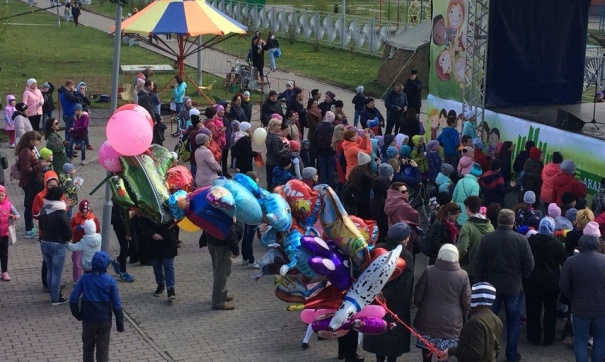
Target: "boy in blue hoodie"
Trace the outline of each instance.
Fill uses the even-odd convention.
[[[109,361],[109,354],[110,333],[112,325],[112,311],[116,318],[117,332],[124,332],[124,320],[119,293],[116,281],[105,272],[111,261],[110,255],[103,251],[99,251],[94,254],[91,262],[92,270],[81,277],[75,286],[70,298],[70,307],[72,315],[78,320],[82,321],[83,361],[94,361],[96,346],[96,357],[98,361]]]
[[[445,163],[452,165],[454,169],[457,169],[459,156],[457,151],[460,144],[460,135],[456,128],[457,122],[455,118],[448,118],[448,127],[446,127],[438,137],[437,139],[439,143],[444,149],[444,159]]]

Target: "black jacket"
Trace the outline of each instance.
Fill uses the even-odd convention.
[[[39,216],[39,226],[43,237],[43,241],[58,243],[64,244],[72,239],[73,235],[69,220],[65,208],[65,204],[60,201],[45,201]]]
[[[243,136],[233,145],[231,149],[231,153],[236,159],[236,168],[238,168],[240,173],[244,174],[250,171],[253,171],[253,160],[258,153],[252,150],[251,142],[251,138],[248,136]]]
[[[228,231],[226,236],[224,240],[220,240],[209,234],[204,232],[200,237],[199,243],[201,247],[208,245],[215,246],[224,246],[228,248],[236,258],[240,253],[238,243],[241,238],[243,234],[243,230],[241,226],[236,223],[234,223]]]
[[[370,218],[376,221],[379,232],[377,243],[381,243],[385,240],[388,230],[388,217],[384,211],[385,202],[387,197],[387,191],[389,188],[391,181],[387,178],[380,177],[372,181],[371,188],[374,197],[370,200],[369,211]]]
[[[535,266],[527,278],[525,284],[526,289],[548,291],[558,291],[558,286],[560,275],[560,268],[564,263],[567,258],[567,252],[561,243],[556,240],[553,236],[541,234],[535,234],[529,237],[528,241],[534,258]]]
[[[287,109],[297,112],[299,116],[299,122],[301,126],[302,127],[306,127],[306,116],[307,112],[306,108],[302,105],[293,97],[287,104]]]
[[[55,110],[55,107],[53,97],[53,93],[55,89],[54,85],[52,83],[48,82],[48,83],[50,87],[48,91],[46,92],[42,92],[44,103],[42,107],[44,113],[50,113]]]
[[[261,120],[264,127],[266,127],[268,123],[271,118],[271,115],[275,113],[280,115],[280,116],[284,117],[283,110],[282,112],[281,102],[277,101],[273,103],[268,97],[262,105],[261,110]]]
[[[335,102],[335,100],[331,101],[333,102],[322,102],[319,104],[319,108],[321,111],[322,118],[326,116],[325,115],[327,111],[331,111],[331,109]]]
[[[336,152],[331,146],[327,148],[320,148],[317,142],[318,138],[318,134],[324,134],[329,137],[331,141],[334,132],[334,128],[335,128],[333,124],[329,122],[321,122],[315,130],[313,140],[315,144],[315,149],[318,156],[326,157],[335,156]],[[335,165],[327,166],[335,168]]]
[[[416,109],[419,114],[421,106],[421,95],[423,84],[417,77],[415,80],[409,79],[407,80],[405,85],[403,91],[406,94],[409,107]]]
[[[534,267],[534,259],[528,242],[525,236],[515,232],[510,227],[504,226],[498,226],[497,230],[482,237],[475,259],[474,272],[475,282],[488,282],[496,288],[497,294],[508,295],[518,294],[522,292],[522,279],[527,278]]]
[[[371,120],[377,117],[378,117],[379,122],[383,124],[384,122],[384,118],[380,111],[376,108],[371,109],[367,107],[365,107],[365,109],[361,112],[359,122],[360,120],[361,125],[364,129],[368,128],[367,123],[368,120]]]
[[[143,89],[138,92],[138,105],[139,105],[146,109],[149,113],[154,121],[156,120],[154,107],[153,102],[153,100],[150,93]]]
[[[284,145],[281,140],[279,135],[274,133],[269,133],[266,138],[265,142],[267,151],[266,158],[266,165],[277,166],[279,163],[279,157],[287,152],[284,149]]]
[[[172,258],[176,257],[178,253],[176,232],[178,228],[174,225],[168,224],[157,224],[143,216],[140,220],[144,235],[148,242],[149,248],[149,256],[151,259],[162,258]],[[151,236],[155,234],[158,234],[162,236],[163,240],[154,240]]]

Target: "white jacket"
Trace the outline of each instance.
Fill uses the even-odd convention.
[[[79,242],[75,243],[67,243],[66,248],[71,251],[83,251],[82,256],[82,269],[85,271],[89,271],[92,269],[91,264],[92,259],[95,253],[101,250],[101,235],[95,232],[96,230],[96,225],[93,219],[87,219],[83,225],[85,234]]]

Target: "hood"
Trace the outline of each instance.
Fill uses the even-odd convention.
[[[84,221],[83,228],[86,235],[91,235],[96,233],[96,225],[93,219],[88,219]]]
[[[420,140],[425,136],[420,135],[416,135],[412,137],[412,141],[415,147],[419,147],[418,146],[420,142]]]
[[[383,196],[381,197],[386,197],[391,182],[388,178],[380,177],[372,181],[371,188],[374,194],[374,197]]]
[[[446,184],[451,182],[451,180],[447,175],[446,177],[443,173],[439,172],[436,178],[435,183],[438,185]]]
[[[459,167],[464,168],[470,167],[476,162],[470,157],[466,156],[462,156],[459,160]]]
[[[387,198],[385,202],[385,206],[384,210],[385,214],[390,215],[396,214],[397,210],[401,208],[402,203],[407,203],[404,195],[400,192],[396,190],[389,189],[387,192]]]
[[[358,147],[358,143],[356,141],[344,140],[343,141],[342,146],[344,150],[346,150],[350,149],[354,147]]]
[[[496,183],[500,177],[501,177],[499,173],[490,170],[485,173],[480,179],[484,186],[493,186],[490,184]],[[494,187],[497,185],[493,185]]]
[[[443,137],[449,140],[455,141],[456,138],[459,138],[459,135],[456,129],[456,128],[449,127],[444,128],[442,132]]]
[[[556,164],[551,162],[544,166],[543,173],[544,177],[549,178],[554,178],[560,171],[560,164]]]
[[[552,248],[552,241],[555,241],[554,236],[550,235],[536,233],[536,234],[531,235],[528,240],[530,241],[532,246],[539,249],[547,249]]]
[[[246,132],[242,131],[238,131],[236,134],[236,136],[239,140],[239,138],[247,137],[251,136]]]
[[[47,185],[48,181],[54,179],[58,181],[59,181],[59,179],[57,173],[54,171],[46,171],[44,175],[44,196],[46,193],[47,189]]]
[[[101,236],[102,235],[93,233],[94,234],[88,234],[84,235],[80,241],[80,243],[84,243],[89,249],[96,250],[100,250],[102,242]]]
[[[94,254],[94,255],[91,262],[92,271],[96,272],[97,273],[105,273],[107,269],[107,268],[111,262],[111,258],[107,252],[103,251],[99,251]]]
[[[44,212],[48,215],[56,211],[61,211],[61,210],[65,211],[67,207],[64,201],[54,201],[44,200],[43,206]]]
[[[85,87],[85,92],[89,91],[88,90],[87,85],[85,82],[81,82],[77,84],[76,90],[79,90],[82,85]]]
[[[7,94],[6,101],[6,106],[9,106],[11,101],[14,100],[16,100],[16,97],[14,95],[10,94],[8,96]]]
[[[63,86],[62,86],[56,91],[59,93],[70,92]]]
[[[578,248],[581,252],[592,251],[597,251],[598,249],[599,241],[597,237],[592,235],[584,235],[579,239],[578,244]]]
[[[490,220],[488,219],[484,219],[477,217],[470,217],[467,222],[471,222],[477,229],[479,229],[482,234],[485,234],[490,231],[493,231],[493,227]]]
[[[573,180],[576,176],[572,175],[560,172],[561,173],[557,174],[552,184],[563,187]]]

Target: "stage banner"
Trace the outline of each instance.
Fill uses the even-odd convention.
[[[577,178],[586,183],[590,196],[599,190],[601,180],[605,175],[605,152],[601,152],[605,147],[605,141],[591,137],[571,132],[486,110],[484,114],[484,121],[478,125],[478,137],[481,137],[485,145],[485,153],[494,152],[500,143],[511,140],[515,145],[514,157],[522,150],[527,140],[533,140],[544,153],[544,164],[551,161],[553,152],[557,151],[561,153],[565,159],[572,159],[576,165]],[[440,98],[429,94],[427,101],[427,124],[425,129],[430,130],[427,134],[427,139],[435,139],[447,125],[446,121],[448,114],[455,116],[456,110],[462,109],[462,104],[456,101]],[[459,122],[459,132],[462,124]]]
[[[441,98],[461,100],[464,83],[466,63],[466,51],[468,47],[467,34],[467,16],[468,2],[464,0],[432,0],[432,7],[433,17],[432,38],[430,44],[430,62],[429,87],[430,93]]]

